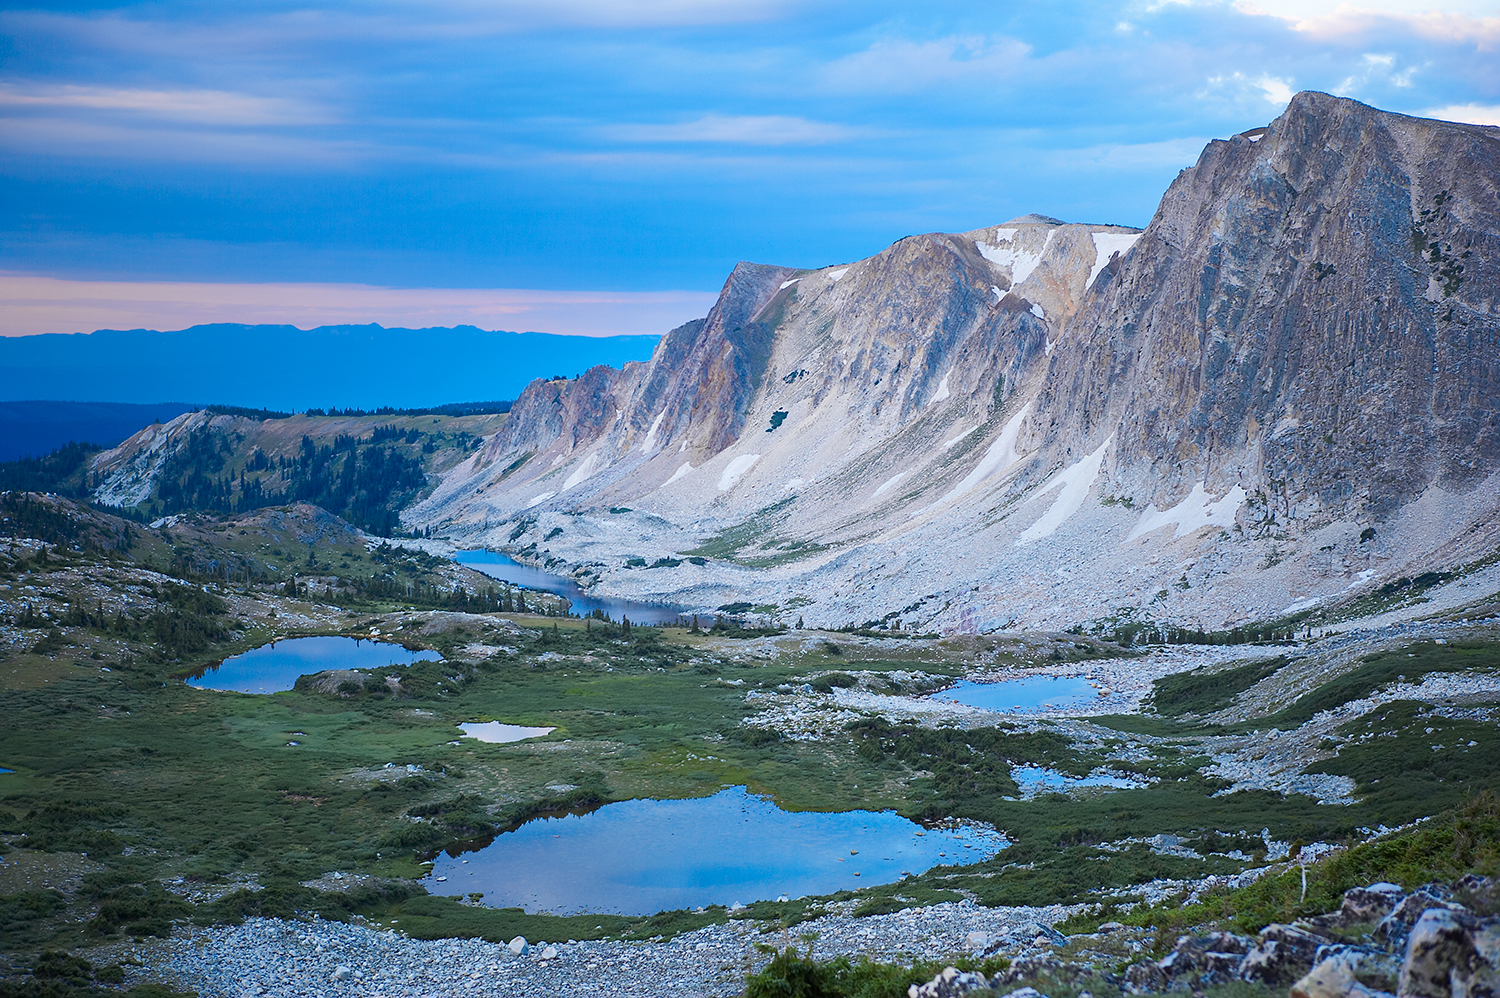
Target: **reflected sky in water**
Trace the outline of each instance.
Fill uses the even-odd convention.
[[[485,905],[558,913],[589,911],[639,915],[674,909],[819,894],[897,881],[903,872],[918,873],[940,864],[967,864],[990,857],[1007,843],[1001,835],[985,829],[927,830],[893,812],[787,812],[737,786],[710,797],[681,800],[631,800],[607,805],[589,813],[536,819],[498,836],[486,848],[456,857],[442,853],[424,884],[431,893],[456,895],[483,891]]]

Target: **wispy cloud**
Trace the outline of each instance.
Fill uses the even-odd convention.
[[[1471,104],[1467,104],[1430,108],[1420,112],[1420,116],[1443,120],[1493,126],[1500,126],[1500,105]]]
[[[874,43],[865,49],[833,61],[821,72],[823,85],[828,90],[845,93],[910,93],[961,81],[973,84],[1010,78],[1021,72],[1032,47],[1016,39],[1003,36],[951,36],[932,40],[887,39]]]
[[[665,124],[626,124],[607,126],[602,130],[607,137],[628,142],[651,143],[724,143],[767,146],[796,145],[816,145],[846,141],[866,135],[866,131],[832,123],[814,121],[799,117],[707,114],[693,121]]]
[[[1500,17],[1494,16],[1494,5],[1486,0],[1449,0],[1414,10],[1413,5],[1403,0],[1363,0],[1359,3],[1291,0],[1245,0],[1236,6],[1247,13],[1271,15],[1288,22],[1296,31],[1321,40],[1358,39],[1386,32],[1393,26],[1433,41],[1475,45],[1482,50],[1493,49],[1500,41]]]
[[[328,111],[302,100],[258,96],[215,90],[166,90],[91,86],[68,84],[56,85],[13,81],[0,83],[0,109],[33,109],[119,112],[175,121],[224,126],[275,126],[325,124],[335,120]]]

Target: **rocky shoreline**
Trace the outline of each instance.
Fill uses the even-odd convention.
[[[1245,981],[1294,998],[1478,998],[1496,993],[1500,976],[1500,884],[1472,875],[1452,885],[1430,884],[1411,892],[1380,882],[1346,892],[1339,910],[1288,924],[1269,924],[1256,937],[1223,932],[1181,936],[1164,958],[1150,959],[1153,932],[1111,921],[1092,933],[1064,936],[1053,927],[1083,906],[987,908],[965,901],[858,918],[841,911],[788,929],[746,918],[652,941],[417,940],[395,931],[361,923],[251,919],[241,925],[196,929],[168,940],[121,948],[131,979],[164,981],[211,996],[299,998],[443,998],[504,993],[655,998],[667,996],[731,996],[743,994],[747,975],[766,965],[772,952],[792,946],[823,961],[838,956],[902,963],[1002,956],[1010,966],[989,977],[950,967],[926,984],[911,986],[909,998],[950,998],[996,994],[1028,998],[1054,993],[1203,994],[1203,990]]]
[[[665,939],[642,942],[513,940],[509,943],[448,939],[425,941],[360,922],[298,921],[256,918],[239,925],[195,929],[168,940],[125,947],[115,955],[130,968],[130,980],[166,981],[206,996],[300,998],[411,998],[525,993],[653,998],[657,996],[733,996],[743,993],[746,975],[770,960],[766,948],[807,947],[804,937],[816,934],[812,952],[820,959],[843,955],[898,962],[944,960],[956,954],[986,949],[1041,953],[1064,938],[1050,927],[1078,910],[1078,906],[987,908],[967,901],[857,918],[848,913],[830,914],[789,929],[743,918]]]

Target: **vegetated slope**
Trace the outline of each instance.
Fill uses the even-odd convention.
[[[1211,144],[1171,187],[1146,232],[1029,216],[968,234],[911,236],[870,259],[813,272],[741,263],[708,317],[665,336],[650,362],[529,386],[504,429],[403,516],[409,525],[510,549],[617,590],[709,607],[742,599],[824,624],[881,620],[960,630],[1151,619],[1211,631],[1342,598],[1382,579],[1470,561],[1493,550],[1500,348],[1495,314],[1500,129],[1407,118],[1321,94],[1300,94],[1270,127]],[[629,569],[684,553],[702,558],[665,572]]]
[[[95,500],[103,505],[136,509],[155,517],[190,511],[238,512],[297,502],[311,502],[373,533],[388,535],[398,528],[397,512],[427,489],[429,473],[443,471],[477,448],[482,435],[505,423],[504,414],[450,415],[306,415],[264,419],[204,410],[143,429],[120,446],[94,457],[86,470]]]

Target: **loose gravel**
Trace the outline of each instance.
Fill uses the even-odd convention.
[[[732,996],[742,993],[746,975],[770,959],[765,947],[806,946],[805,935],[817,934],[812,946],[820,959],[840,955],[904,962],[945,959],[965,952],[1028,949],[1048,945],[1058,938],[1050,927],[1078,909],[1062,905],[1039,908],[986,908],[966,901],[859,918],[844,913],[827,915],[787,930],[761,922],[737,920],[663,940],[644,942],[594,941],[488,943],[482,940],[414,940],[396,931],[358,923],[252,919],[239,926],[205,928],[118,954],[139,961],[131,980],[165,980],[207,996],[299,998],[438,998],[498,994],[578,995],[659,998],[666,996]]]

